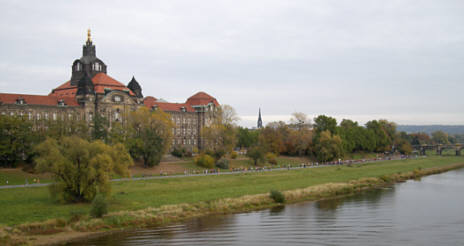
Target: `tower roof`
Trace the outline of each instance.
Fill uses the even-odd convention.
[[[195,94],[187,99],[186,103],[193,106],[204,105],[209,105],[207,104],[212,103],[216,106],[219,106],[219,104],[215,98],[204,92],[199,92]]]

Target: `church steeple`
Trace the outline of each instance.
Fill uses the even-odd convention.
[[[258,118],[257,127],[258,129],[263,127],[262,123],[261,112],[260,107],[259,110],[259,114]]]

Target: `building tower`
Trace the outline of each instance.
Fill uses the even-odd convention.
[[[91,79],[98,73],[107,73],[107,67],[103,61],[96,57],[96,50],[95,46],[92,42],[90,28],[87,33],[87,39],[85,44],[83,47],[83,53],[81,58],[77,59],[73,62],[72,67],[71,86],[77,86],[78,82],[83,78],[85,73]]]
[[[261,112],[260,107],[259,110],[259,114],[258,118],[257,127],[259,129],[263,127],[262,123]]]

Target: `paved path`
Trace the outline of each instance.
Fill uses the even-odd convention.
[[[127,181],[148,180],[156,179],[177,178],[189,177],[206,176],[225,175],[247,173],[269,172],[272,171],[280,171],[300,169],[307,168],[314,168],[339,165],[356,164],[368,163],[386,161],[395,160],[410,159],[414,159],[418,157],[395,157],[393,158],[382,158],[371,160],[352,160],[344,161],[340,164],[330,164],[308,165],[310,164],[303,165],[303,162],[300,166],[296,167],[285,168],[285,167],[280,168],[276,168],[270,169],[270,168],[255,170],[226,171],[222,172],[209,173],[193,174],[182,174],[176,175],[156,176],[140,177],[128,178],[112,179],[113,182]],[[52,183],[43,183],[39,184],[17,185],[6,185],[0,186],[0,189],[25,188],[34,187],[41,187],[50,185]]]

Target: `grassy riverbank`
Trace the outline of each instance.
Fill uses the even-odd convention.
[[[272,189],[283,190],[288,201],[311,200],[354,192],[360,189],[443,171],[464,166],[464,157],[430,157],[424,159],[389,161],[367,164],[339,167],[339,166],[297,170],[217,176],[193,177],[156,180],[118,182],[113,184],[113,194],[110,200],[110,214],[102,219],[92,219],[87,217],[90,206],[86,204],[61,205],[53,203],[49,198],[47,188],[24,188],[8,190],[0,190],[0,223],[11,227],[7,230],[0,230],[0,239],[2,234],[11,236],[8,242],[13,242],[16,237],[28,240],[32,237],[40,241],[44,238],[51,238],[55,236],[38,236],[42,234],[52,234],[62,231],[69,232],[96,231],[152,224],[161,224],[210,213],[225,213],[252,210],[276,205],[268,197],[266,193]],[[38,222],[55,218],[60,219]]]

